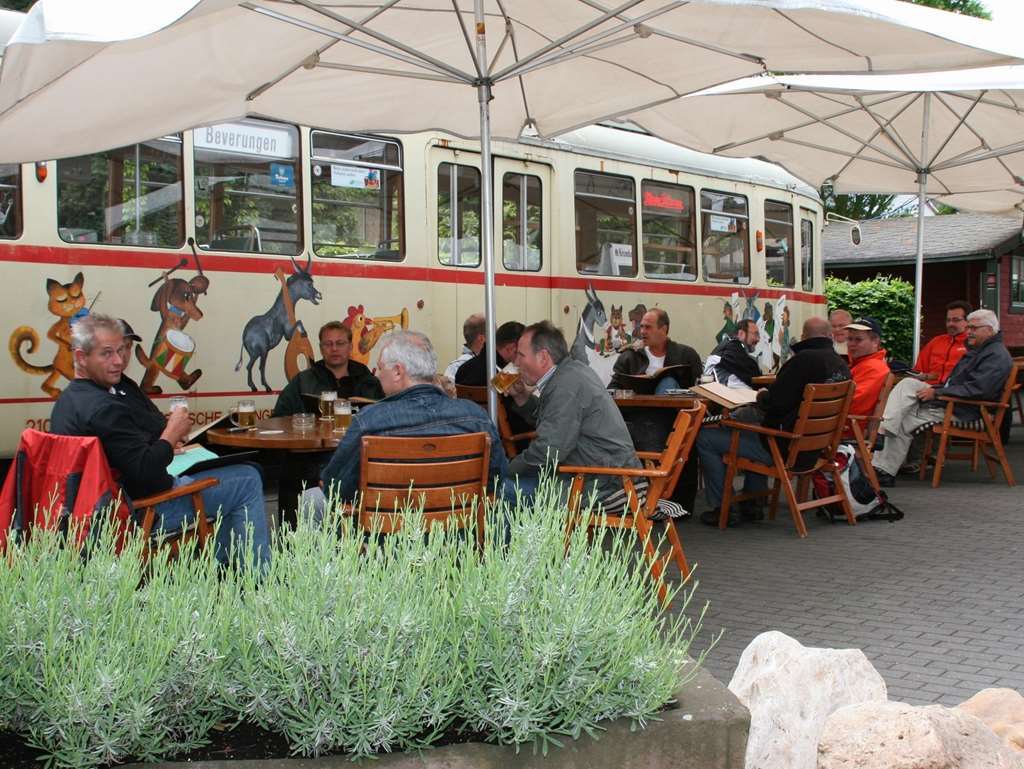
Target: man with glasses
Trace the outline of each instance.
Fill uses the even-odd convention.
[[[915,370],[927,375],[927,382],[933,385],[946,381],[954,368],[967,351],[967,318],[973,309],[970,303],[963,300],[956,300],[946,306],[945,324],[947,333],[933,338],[921,349],[914,366]]]
[[[321,392],[334,389],[342,399],[356,397],[378,400],[385,396],[380,383],[366,365],[350,359],[352,337],[351,330],[339,321],[331,321],[320,327],[319,342],[322,358],[293,378],[281,392],[273,410],[272,416],[284,416],[309,411]],[[310,402],[303,402],[304,395]]]
[[[983,309],[967,314],[966,337],[968,351],[957,364],[943,384],[933,386],[913,379],[906,379],[894,388],[886,405],[880,430],[884,435],[884,447],[873,455],[873,463],[881,486],[895,486],[895,477],[906,457],[915,435],[941,421],[945,404],[939,397],[948,396],[966,399],[994,401],[999,398],[1012,368],[1012,359],[1002,340],[998,318],[992,311]],[[980,423],[981,417],[978,407],[959,403],[954,410],[954,419],[959,423]]]

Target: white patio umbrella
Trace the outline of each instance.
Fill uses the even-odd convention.
[[[848,72],[942,69],[1024,61],[1024,50],[1012,29],[892,0],[600,0],[475,0],[461,8],[459,0],[147,0],[39,0],[9,44],[0,73],[0,162],[26,161],[84,154],[200,125],[257,116],[371,132],[419,131],[434,128],[481,138],[483,237],[489,369],[495,368],[490,134],[516,138],[527,123],[546,136],[641,106],[662,103],[713,85],[764,70]],[[466,97],[467,86],[475,91],[475,104]]]
[[[965,210],[1002,211],[1024,208],[1024,66],[1009,66],[952,72],[911,75],[817,76],[769,76],[749,78],[636,114],[631,119],[664,138],[718,154],[760,157],[781,165],[814,186],[828,186],[838,193],[917,193],[918,217],[915,293],[914,356],[919,350],[926,199],[928,195]]]

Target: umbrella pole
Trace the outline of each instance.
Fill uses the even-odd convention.
[[[928,171],[927,144],[928,129],[930,121],[931,93],[926,93],[925,98],[922,124],[921,153],[921,167],[918,174],[918,211],[917,234],[917,249],[915,263],[915,281],[913,358],[911,365],[916,361],[920,350],[923,283],[924,237],[926,195]]]
[[[487,382],[492,380],[496,372],[496,322],[495,297],[493,175],[491,147],[489,103],[492,97],[490,80],[481,77],[477,87],[480,123],[481,165],[481,240],[485,279],[484,288],[485,298],[487,369]],[[486,72],[487,65],[485,21],[482,3],[478,0],[474,4],[475,17],[477,68],[480,73]],[[493,387],[488,387],[488,412],[493,422],[497,425],[497,394]]]

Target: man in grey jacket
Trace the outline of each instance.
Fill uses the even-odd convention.
[[[519,339],[516,360],[524,384],[537,388],[538,398],[523,390],[512,394],[523,413],[536,424],[537,436],[526,450],[512,459],[509,466],[509,481],[529,497],[536,489],[539,475],[547,463],[609,467],[641,467],[624,421],[615,403],[594,371],[584,363],[570,358],[567,344],[562,332],[546,320],[527,327]],[[604,476],[595,481],[598,499],[606,502],[622,491],[621,479]]]
[[[1012,368],[1012,359],[1003,341],[997,316],[991,310],[977,310],[967,316],[967,352],[953,370],[944,384],[932,386],[906,378],[890,394],[880,427],[884,437],[884,447],[873,454],[873,463],[881,486],[893,486],[898,472],[907,455],[915,434],[931,425],[942,421],[945,403],[937,399],[942,396],[991,401],[998,400]],[[955,421],[962,423],[980,422],[981,416],[978,407],[958,403],[954,410]]]

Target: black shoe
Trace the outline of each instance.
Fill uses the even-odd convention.
[[[706,525],[717,527],[719,526],[720,512],[718,509],[704,511],[700,516],[700,521]],[[727,526],[732,527],[740,525],[743,520],[739,514],[730,511],[727,522]]]
[[[896,478],[887,472],[876,467],[875,471],[880,487],[887,488],[895,487],[896,483]]]
[[[756,522],[765,520],[765,515],[763,506],[759,504],[753,504],[751,505],[742,505],[740,509],[740,515],[743,521],[748,522]]]

